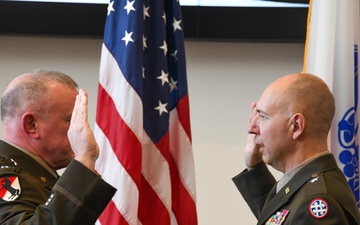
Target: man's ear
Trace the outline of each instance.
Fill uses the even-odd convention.
[[[22,130],[28,135],[32,137],[33,138],[39,138],[40,135],[39,135],[36,118],[34,115],[34,114],[28,112],[24,114],[23,115],[21,121]]]
[[[300,113],[295,113],[290,119],[290,127],[292,134],[294,140],[295,140],[300,137],[303,132],[305,128],[306,121],[304,115]]]

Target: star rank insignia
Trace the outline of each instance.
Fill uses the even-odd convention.
[[[264,224],[267,225],[279,225],[283,224],[283,221],[284,223],[286,217],[289,213],[289,210],[284,209],[282,212],[279,211],[268,219],[268,221]]]
[[[5,201],[11,201],[15,200],[20,196],[21,190],[19,180],[20,179],[16,176],[9,176],[5,177],[1,177],[0,180],[0,198]]]
[[[326,217],[329,211],[329,207],[328,202],[321,198],[315,198],[309,203],[308,210],[311,216],[315,218],[316,219],[321,219]]]

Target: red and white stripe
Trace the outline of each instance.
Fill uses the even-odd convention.
[[[176,109],[170,111],[170,131],[155,145],[143,130],[142,103],[140,98],[123,76],[121,70],[113,57],[103,44],[101,58],[96,121],[94,132],[100,148],[100,153],[96,168],[105,180],[118,189],[114,197],[99,219],[98,224],[107,225],[156,225],[193,225],[197,224],[195,199],[196,193],[195,187],[194,164],[191,145],[191,137],[188,109],[189,102],[187,96],[182,99]]]

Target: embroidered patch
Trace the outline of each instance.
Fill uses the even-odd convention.
[[[321,219],[326,217],[329,211],[329,207],[328,202],[321,198],[314,198],[310,203],[308,209],[311,216],[317,219]]]
[[[11,201],[15,200],[20,196],[21,190],[21,189],[18,176],[8,176],[6,177],[1,177],[0,180],[0,198],[6,201]]]
[[[281,212],[279,211],[275,214],[271,216],[265,224],[266,225],[281,225],[284,221],[289,212],[290,211],[285,209]]]

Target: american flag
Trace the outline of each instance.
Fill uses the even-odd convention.
[[[105,225],[197,225],[195,180],[190,123],[189,102],[187,86],[186,69],[182,19],[180,6],[178,0],[114,0],[109,3],[101,56],[96,122],[94,130],[100,149],[100,154],[96,168],[105,180],[117,188],[117,192],[96,223]]]
[[[336,110],[331,129],[328,141],[330,150],[334,155],[337,161],[338,166],[343,172],[354,195],[359,208],[360,208],[359,155],[359,135],[358,131],[359,111],[359,84],[358,80],[359,66],[359,57],[358,48],[360,41],[360,27],[359,23],[360,11],[359,0],[310,0],[308,27],[305,54],[304,71],[310,73],[317,75],[327,83],[335,98]]]

